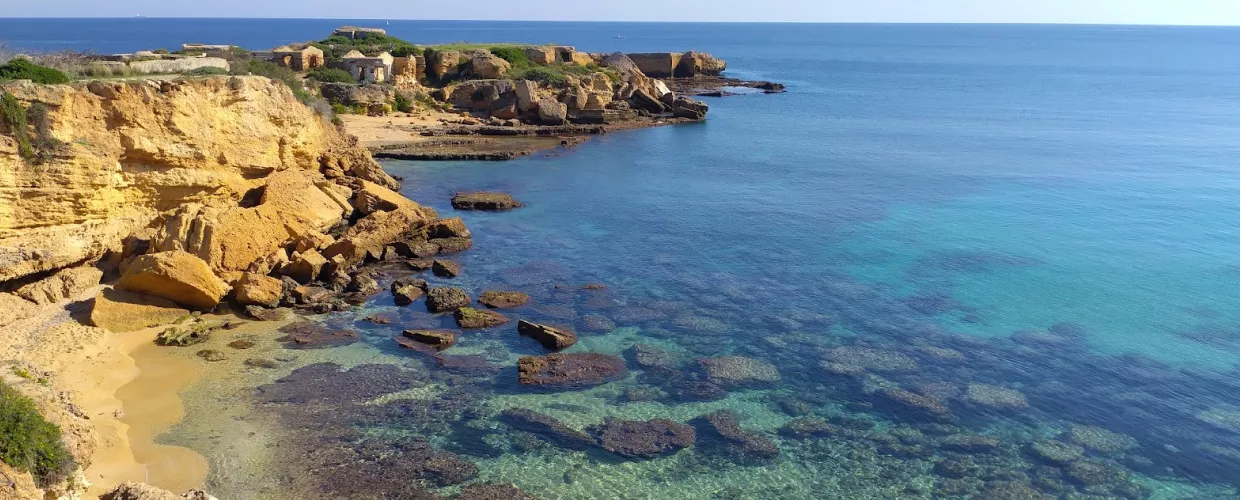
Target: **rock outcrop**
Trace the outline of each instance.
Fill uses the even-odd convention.
[[[58,146],[38,167],[19,157],[16,142],[0,134],[0,282],[97,260],[110,251],[120,251],[124,238],[155,221],[163,211],[193,205],[193,212],[167,218],[159,244],[194,253],[218,270],[240,270],[245,253],[262,253],[270,244],[263,229],[289,233],[277,224],[288,219],[291,227],[330,225],[327,209],[334,205],[343,213],[347,190],[328,186],[319,171],[326,157],[339,167],[339,158],[347,158],[349,172],[381,172],[375,163],[309,107],[300,104],[285,85],[263,77],[222,77],[171,81],[99,82],[69,85],[38,85],[22,82],[3,84],[3,91],[12,92],[25,107],[37,104],[48,111],[41,127]],[[256,198],[269,208],[238,210]],[[303,190],[314,185],[322,195]]]
[[[131,264],[115,286],[119,289],[167,299],[189,308],[201,310],[212,310],[229,290],[229,286],[216,276],[205,262],[195,256],[183,251],[176,250],[140,256]]]

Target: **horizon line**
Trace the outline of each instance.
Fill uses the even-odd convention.
[[[136,15],[127,17],[109,16],[90,16],[68,17],[36,16],[5,17],[0,15],[0,20],[132,20],[139,19],[162,20],[249,20],[364,21],[465,22],[561,23],[617,23],[640,24],[793,24],[810,25],[814,24],[831,25],[962,25],[985,26],[1104,26],[1127,27],[1240,27],[1240,24],[1180,24],[1172,23],[1160,24],[1138,23],[1074,22],[1043,22],[997,21],[991,22],[969,21],[794,21],[708,21],[636,20],[549,20],[527,19],[426,19],[380,18],[302,17],[233,17],[219,16],[197,17],[159,16]]]

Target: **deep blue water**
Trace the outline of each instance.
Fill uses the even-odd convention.
[[[523,392],[502,376],[483,385],[479,405],[492,411],[515,406],[539,409],[581,429],[607,417],[686,419],[727,406],[741,413],[741,426],[771,435],[791,419],[771,398],[801,397],[819,417],[872,419],[882,429],[914,428],[932,437],[935,428],[891,404],[882,393],[894,386],[942,400],[952,411],[957,432],[983,432],[1005,443],[999,457],[966,457],[977,466],[961,478],[933,468],[943,460],[961,458],[924,439],[932,454],[895,451],[873,436],[802,441],[775,437],[783,454],[775,463],[737,465],[686,452],[664,459],[616,464],[558,449],[477,455],[483,479],[508,481],[547,497],[957,497],[998,498],[1014,484],[1066,498],[1070,491],[1134,498],[1220,498],[1234,495],[1240,471],[1240,312],[1240,57],[1240,29],[1098,26],[818,25],[438,22],[393,21],[389,33],[420,43],[459,41],[555,42],[593,51],[704,50],[729,61],[729,75],[785,82],[789,93],[712,99],[707,123],[610,134],[569,151],[501,163],[387,163],[388,170],[405,178],[405,194],[448,215],[462,215],[475,234],[475,248],[458,257],[467,272],[455,281],[472,292],[496,286],[522,289],[561,308],[556,311],[522,310],[513,316],[577,322],[586,314],[623,316],[550,288],[603,282],[620,304],[663,311],[657,318],[616,319],[619,331],[585,336],[580,350],[618,353],[637,343],[652,343],[683,356],[690,377],[694,358],[738,353],[775,364],[784,378],[774,389],[736,391],[718,403],[689,403],[668,397],[635,405],[619,395],[636,387],[660,386],[642,375],[590,391],[547,394]],[[191,42],[234,43],[255,48],[320,37],[344,20],[144,20],[0,20],[0,39],[18,47],[118,52]],[[1065,432],[1076,425],[1097,426],[1134,437],[1138,445],[1119,452],[1086,448],[1086,463],[1049,463],[1031,448],[1038,438],[1082,443]],[[920,368],[908,374],[867,365],[866,377],[840,376],[818,365],[858,345],[915,358]],[[503,214],[455,213],[447,203],[453,191],[476,189],[508,190],[529,206]],[[468,334],[456,349],[506,363],[539,349],[513,336]],[[1019,390],[1030,406],[1000,411],[957,394],[972,382]],[[503,426],[476,415],[462,418],[457,429],[490,429],[504,444]],[[386,330],[371,327],[369,339],[384,354],[397,356]],[[1083,479],[1082,467],[1122,471],[1099,483]],[[927,355],[926,347],[953,349],[964,362]],[[841,478],[882,477],[861,485]],[[840,453],[867,449],[878,458]],[[454,437],[434,442],[453,450]]]

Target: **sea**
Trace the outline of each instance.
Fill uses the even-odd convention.
[[[277,370],[237,364],[185,393],[186,417],[159,440],[192,448],[211,461],[207,488],[221,498],[476,498],[510,484],[536,498],[771,499],[780,498],[1199,499],[1240,497],[1240,28],[1143,26],[593,23],[212,19],[0,19],[0,42],[27,51],[85,50],[110,53],[201,43],[231,43],[254,49],[325,37],[338,25],[377,26],[414,43],[481,42],[556,43],[594,52],[706,51],[728,62],[727,76],[784,83],[788,92],[708,98],[710,117],[701,123],[604,134],[581,145],[506,162],[383,162],[410,198],[469,224],[474,248],[453,257],[464,271],[453,280],[420,273],[434,286],[521,291],[533,297],[528,306],[502,311],[513,323],[466,333],[438,357],[403,350],[391,339],[407,328],[454,328],[452,318],[396,304],[386,291],[355,310],[305,320],[360,333],[360,342],[313,350],[259,336],[257,352],[282,360]],[[566,352],[617,355],[628,369],[604,384],[535,388],[517,384],[517,360],[547,352],[514,327],[518,318],[573,328],[581,341]],[[508,191],[526,205],[507,213],[461,212],[449,205],[454,192],[472,190]],[[381,285],[414,272],[399,267],[385,271]]]

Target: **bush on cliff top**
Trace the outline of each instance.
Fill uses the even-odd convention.
[[[23,158],[30,159],[35,156],[29,135],[27,114],[25,110],[13,94],[6,92],[0,98],[0,121],[17,142],[19,155]]]
[[[495,46],[488,49],[491,53],[515,66],[530,66],[532,62],[521,47],[509,46]]]
[[[345,83],[354,84],[358,83],[357,81],[349,71],[338,68],[319,67],[310,71],[307,76],[321,83]]]
[[[363,38],[353,39],[337,36],[333,36],[312,44],[325,52],[326,59],[330,61],[337,61],[350,50],[357,50],[369,56],[376,56],[380,53],[385,51],[396,57],[404,57],[415,54],[420,51],[417,47],[409,42],[392,36],[372,34]]]
[[[31,472],[41,487],[52,485],[65,479],[76,466],[74,459],[62,442],[60,428],[40,415],[34,402],[3,383],[0,383],[0,460],[19,470]]]
[[[0,80],[7,80],[28,79],[40,84],[60,84],[67,83],[71,80],[65,73],[53,68],[38,65],[26,59],[18,58],[0,66]]]

